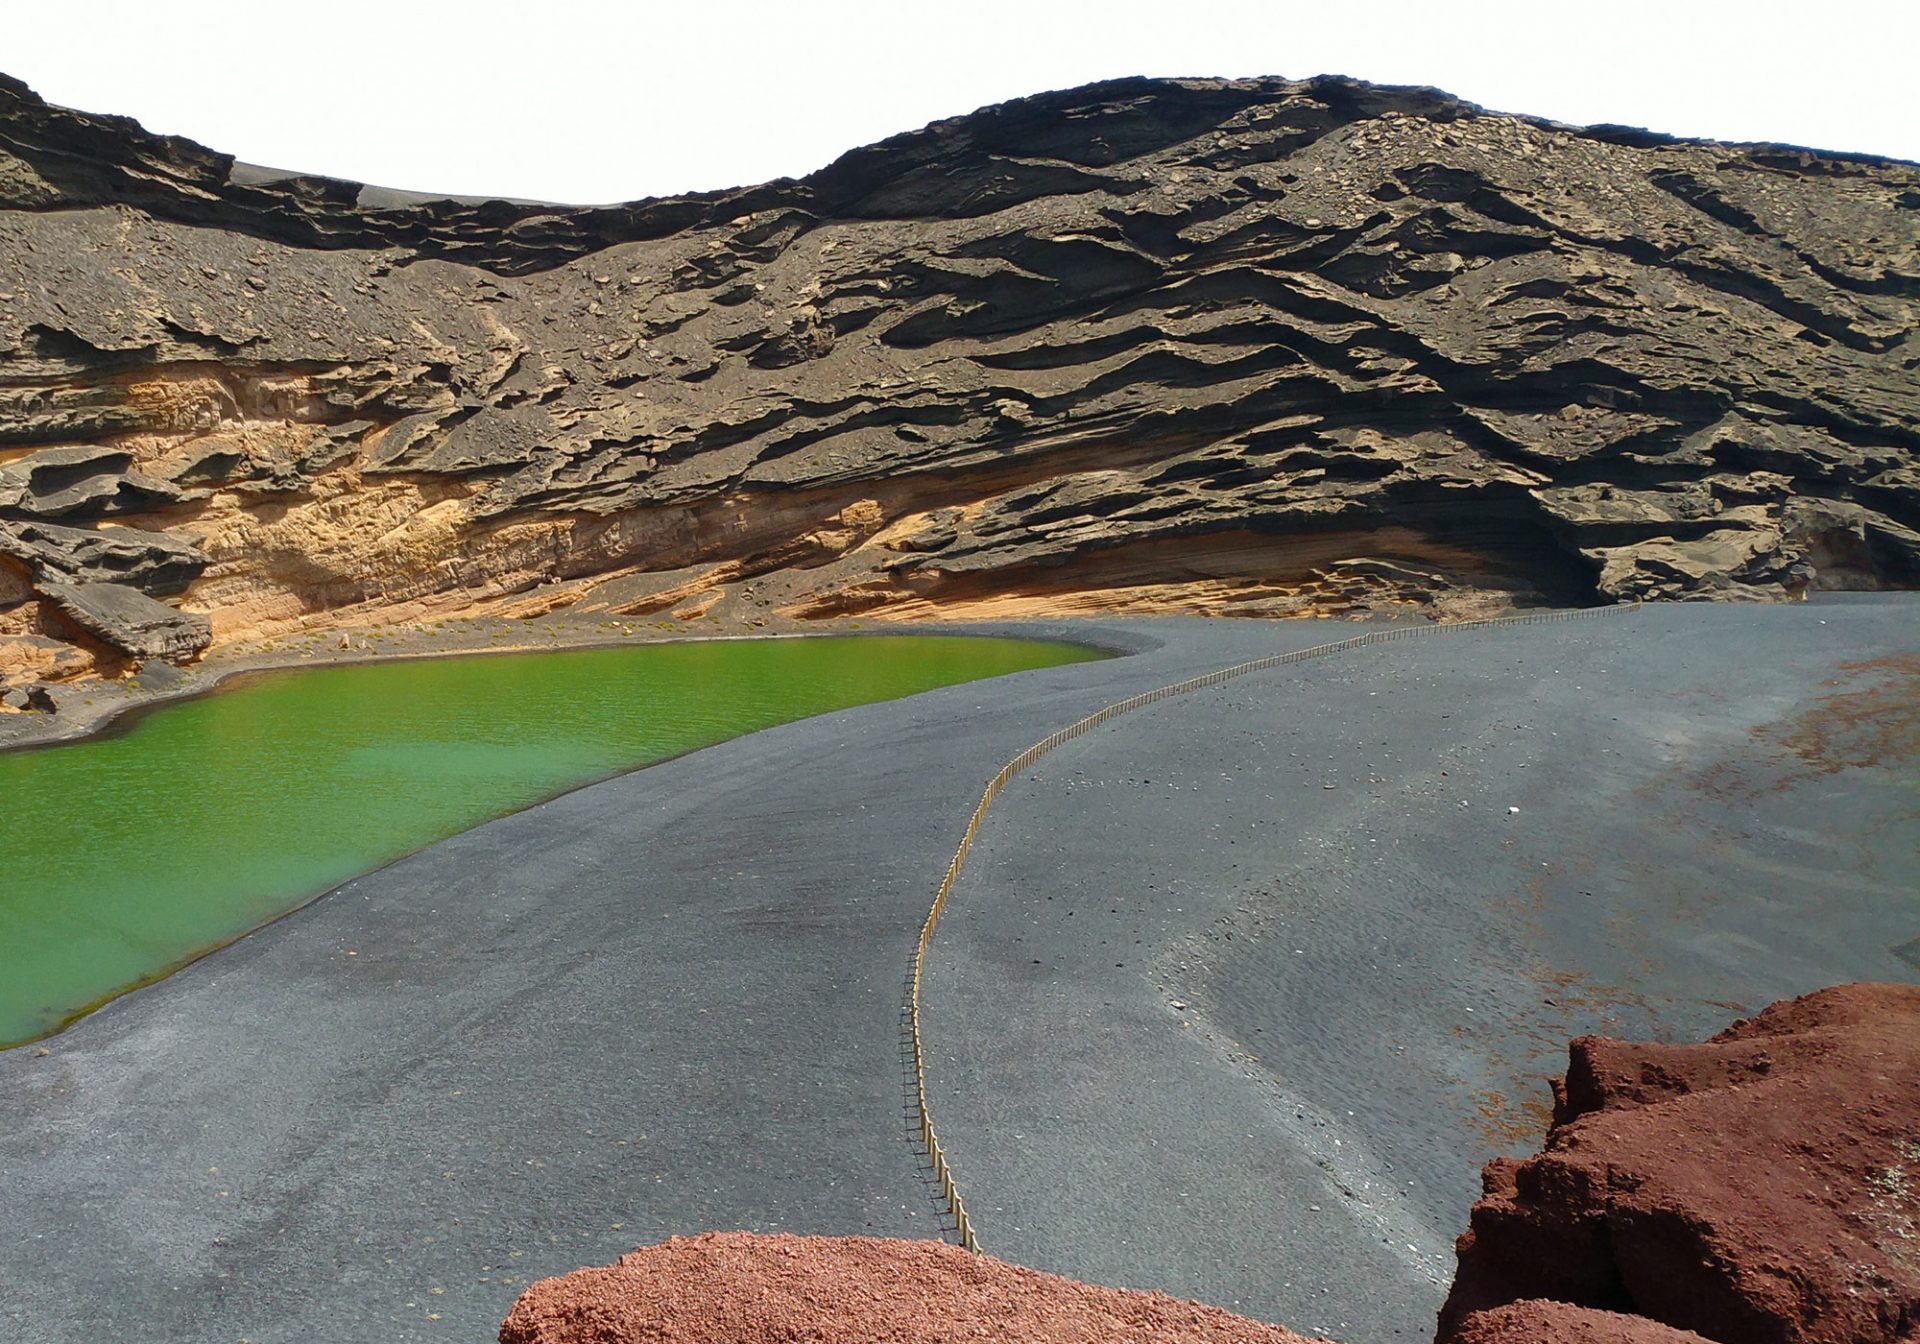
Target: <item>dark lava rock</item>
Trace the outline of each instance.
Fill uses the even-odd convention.
[[[88,635],[135,659],[156,658],[178,663],[193,660],[211,641],[211,626],[206,617],[168,607],[133,588],[111,583],[42,584],[42,592],[58,607],[59,613]]]
[[[1440,1322],[1440,1344],[1501,1339],[1671,1338],[1574,1332],[1502,1335],[1483,1319],[1489,1310],[1539,1298],[1630,1315],[1726,1344],[1910,1344],[1920,1327],[1920,985],[1846,985],[1773,1006],[1698,1046],[1649,1045],[1592,1037],[1576,1040],[1544,1153],[1525,1162],[1494,1161],[1458,1249],[1459,1270]]]
[[[135,587],[154,597],[182,593],[206,566],[206,559],[188,543],[164,533],[122,526],[101,530],[83,529],[36,522],[0,522],[0,555],[10,556],[50,581],[114,583]]]
[[[815,617],[1135,609],[1274,614],[1486,600],[1600,602],[1642,597],[1794,598],[1811,588],[1912,586],[1920,575],[1920,166],[1876,158],[1679,140],[1493,114],[1430,89],[1376,87],[1348,80],[1121,80],[1009,102],[855,151],[810,177],[732,191],[592,208],[424,197],[253,168],[126,120],[58,109],[0,77],[0,549],[46,580],[123,582],[216,614],[235,637],[435,610],[508,613],[566,604],[642,612],[665,590]]]
[[[0,704],[17,711],[31,711],[45,713],[57,712],[57,704],[47,686],[37,683],[31,683],[26,685],[11,687],[0,693]]]

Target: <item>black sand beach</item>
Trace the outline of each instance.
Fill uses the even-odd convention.
[[[1593,1029],[1688,1037],[1775,997],[1839,979],[1913,977],[1893,948],[1916,936],[1913,757],[1808,725],[1825,698],[1911,676],[1920,607],[1895,599],[1780,607],[1651,607],[1639,615],[1403,641],[1260,676],[1140,712],[1070,744],[1002,797],[936,943],[927,1019],[938,1118],[988,1250],[1044,1268],[1178,1292],[1353,1340],[1425,1335],[1480,1160],[1538,1137],[1531,1093],[1570,1033]],[[788,725],[575,793],[436,845],[95,1014],[46,1044],[0,1057],[0,1320],[32,1340],[484,1340],[527,1281],[706,1227],[929,1236],[941,1222],[905,1124],[900,1053],[901,977],[933,887],[983,780],[1028,742],[1111,700],[1229,663],[1354,633],[1345,623],[1164,620],[1020,626],[1138,649],[1131,657],[1027,673]]]
[[[1840,981],[1915,979],[1920,916],[1919,607],[1905,598],[1838,600],[1794,607],[1658,606],[1614,619],[1496,629],[1397,642],[1255,676],[1141,710],[1058,750],[998,801],[942,923],[928,988],[925,1029],[940,1129],[987,1250],[1059,1273],[1200,1297],[1295,1329],[1353,1340],[1428,1339],[1483,1162],[1538,1147],[1569,1037],[1593,1031],[1646,1039],[1695,1040],[1770,1002]]]

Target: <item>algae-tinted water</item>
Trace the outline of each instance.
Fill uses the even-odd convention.
[[[1086,649],[1026,641],[936,637],[860,638],[707,642],[315,668],[271,674],[150,712],[123,734],[0,756],[0,1046],[39,1037],[113,994],[147,981],[353,877],[435,840],[579,784],[788,720],[978,678],[1087,659]]]

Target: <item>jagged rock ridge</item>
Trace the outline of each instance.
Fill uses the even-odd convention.
[[[613,612],[961,615],[1124,608],[1282,614],[1393,604],[1801,594],[1808,586],[1911,586],[1920,574],[1920,167],[1894,161],[1694,142],[1490,114],[1432,90],[1278,81],[1126,80],[1016,101],[853,152],[813,177],[732,192],[594,208],[428,198],[258,170],[125,120],[66,112],[0,80],[0,677],[60,679],[294,628],[574,605]],[[129,604],[109,583],[179,611],[172,627],[144,609],[139,645],[76,613]]]

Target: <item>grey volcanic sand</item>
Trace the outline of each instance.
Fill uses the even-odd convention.
[[[1920,920],[1920,603],[1860,598],[1795,607],[1670,606],[1589,621],[1433,635],[1265,673],[1138,711],[1063,747],[1001,795],[936,939],[924,1020],[935,1117],[985,1250],[1034,1266],[1110,1284],[1157,1287],[1344,1340],[1429,1339],[1484,1160],[1537,1148],[1568,1038],[1588,1031],[1692,1041],[1773,1000],[1841,981],[1915,979]],[[1841,665],[1899,654],[1906,660],[1873,669]]]
[[[1818,773],[1764,734],[1817,699],[1841,661],[1915,646],[1915,604],[1697,608],[1403,642],[1268,674],[1119,720],[1053,756],[998,806],[938,943],[929,1022],[940,1121],[991,1251],[1107,1282],[1168,1287],[1304,1328],[1348,1322],[1349,1339],[1424,1332],[1478,1163],[1536,1121],[1515,1099],[1578,1029],[1694,1035],[1776,995],[1839,979],[1912,974],[1887,948],[1915,937],[1912,761]],[[716,1228],[927,1236],[940,1222],[904,1120],[899,1030],[902,977],[920,918],[981,783],[1028,742],[1110,700],[1224,664],[1354,632],[1329,622],[1138,621],[1074,624],[1075,633],[1143,650],[1125,659],[1037,671],[788,725],[594,787],[459,836],[363,879],[32,1049],[0,1053],[0,1317],[24,1340],[487,1340],[523,1284],[674,1233]]]
[[[1327,639],[1327,624],[1189,622],[1147,635],[1106,627],[1080,632],[1153,652],[1015,675],[786,725],[629,775],[472,830],[356,882],[158,984],[119,999],[44,1045],[0,1053],[0,1320],[33,1344],[104,1340],[317,1341],[489,1339],[528,1280],[611,1259],[639,1243],[711,1229],[937,1235],[940,1214],[908,1138],[899,1054],[903,974],[937,875],[983,780],[1030,740],[1112,699],[1255,653]]]

